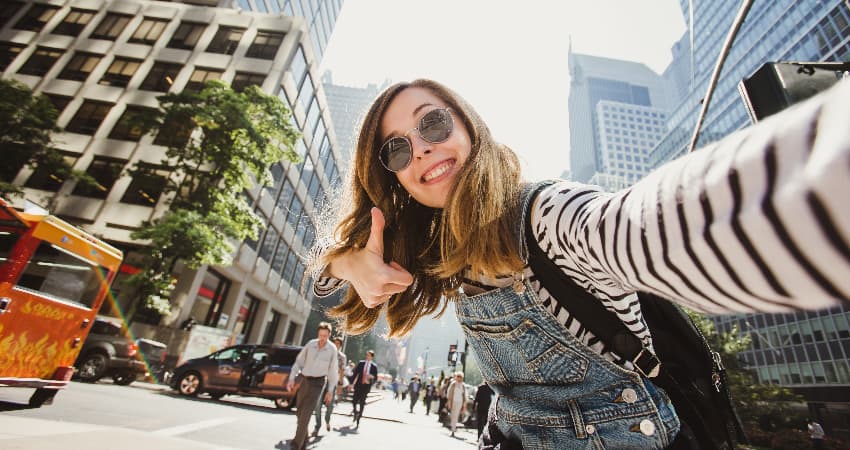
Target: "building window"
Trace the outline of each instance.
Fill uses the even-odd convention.
[[[38,32],[42,29],[45,25],[55,14],[58,11],[59,7],[51,5],[41,4],[35,3],[32,6],[16,24],[13,28]]]
[[[66,131],[82,134],[92,135],[94,134],[113,105],[109,103],[99,102],[98,101],[86,100],[66,127]]]
[[[61,50],[44,47],[38,47],[36,51],[32,54],[25,64],[19,69],[18,73],[37,76],[43,76],[47,73],[62,54]]]
[[[141,84],[140,89],[162,92],[168,92],[182,67],[180,64],[161,62],[155,62],[153,66],[145,79]]]
[[[109,135],[109,138],[114,139],[133,141],[138,141],[144,133],[138,121],[139,116],[144,113],[152,109],[133,105],[128,105],[125,111],[116,123]]]
[[[233,80],[231,84],[232,89],[238,92],[242,91],[250,85],[262,86],[262,85],[267,75],[245,72],[236,72]]]
[[[141,60],[120,57],[116,57],[98,84],[120,87],[126,87],[132,77],[137,71],[142,62]]]
[[[247,52],[246,56],[263,59],[273,60],[283,40],[285,35],[284,33],[265,31],[258,31],[257,35]]]
[[[80,81],[85,81],[100,61],[103,55],[100,55],[83,52],[76,52],[71,59],[63,69],[56,78]]]
[[[271,316],[267,323],[262,343],[266,344],[270,344],[275,342],[275,337],[276,333],[281,321],[281,313],[273,310],[271,312]]]
[[[215,69],[196,68],[192,74],[189,81],[186,85],[184,89],[194,91],[198,91],[202,90],[206,81],[211,80],[217,80],[221,78],[223,71]]]
[[[72,36],[79,36],[87,24],[89,23],[96,13],[96,11],[87,10],[74,8],[67,14],[61,23],[54,28],[53,33],[58,34]]]
[[[6,143],[4,149],[4,160],[2,165],[0,165],[0,180],[10,183],[12,183],[19,172],[30,159],[31,154],[25,150],[24,144],[12,143]]]
[[[20,10],[24,3],[17,1],[7,1],[0,4],[0,29]]]
[[[194,49],[206,27],[206,24],[187,22],[182,22],[179,26],[172,37],[167,46],[173,48],[187,49],[189,50]]]
[[[119,178],[125,162],[121,160],[96,156],[86,170],[86,174],[91,177],[96,181],[96,185],[92,186],[84,183],[78,183],[72,193],[74,195],[102,199],[106,198],[115,181]]]
[[[0,71],[5,71],[12,62],[21,52],[26,46],[16,44],[6,43],[0,43]]]
[[[167,180],[168,172],[153,165],[140,163],[138,168],[132,171],[132,181],[122,197],[120,202],[151,207],[155,205],[159,199],[164,189]]]
[[[69,96],[60,95],[56,94],[42,94],[49,99],[57,112],[57,116],[61,114],[73,98]]]
[[[31,188],[56,192],[63,184],[67,175],[65,170],[52,165],[39,165],[25,183],[25,186]],[[64,163],[69,167],[73,166],[77,160],[76,156],[68,154],[64,154],[62,158]]]
[[[162,34],[169,21],[167,19],[145,18],[144,19],[133,34],[128,40],[128,42],[152,45],[155,43]]]
[[[114,13],[108,13],[95,29],[91,35],[91,37],[96,39],[115,40],[124,30],[132,18],[132,16]]]
[[[188,124],[180,122],[170,122],[163,124],[153,142],[156,145],[160,145],[170,147],[180,148],[185,146],[191,135],[193,128]]]
[[[290,66],[290,70],[297,87],[300,89],[302,82],[307,71],[307,64],[302,48],[299,46],[293,59]]]
[[[221,26],[217,31],[206,51],[213,53],[218,53],[232,55],[235,51],[244,33],[245,29]]]

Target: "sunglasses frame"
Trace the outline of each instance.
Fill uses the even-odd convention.
[[[437,144],[445,142],[449,139],[454,128],[454,121],[451,107],[439,107],[431,110],[424,114],[419,120],[418,126],[411,129],[401,136],[394,136],[386,140],[379,149],[378,158],[382,166],[387,170],[394,173],[401,171],[408,167],[412,161],[413,157],[413,144],[408,136],[415,130],[420,138],[426,142],[433,144]],[[424,137],[421,132],[422,122],[429,113],[442,110],[448,115],[447,128],[447,133],[444,139],[436,141],[432,141]],[[407,144],[409,149],[407,161],[404,166],[396,170],[391,169],[384,161],[383,153],[386,146],[395,139],[403,139]]]

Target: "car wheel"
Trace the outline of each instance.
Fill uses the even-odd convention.
[[[178,383],[178,391],[182,394],[188,396],[196,396],[201,391],[202,385],[202,380],[199,374],[195,372],[188,372],[181,377]]]
[[[106,356],[99,353],[94,353],[86,356],[79,365],[78,370],[78,374],[81,380],[87,382],[95,382],[104,376],[107,369],[107,364],[108,362]]]
[[[290,410],[295,406],[295,398],[294,396],[291,398],[278,398],[274,400],[274,403],[277,409]]]
[[[116,372],[112,377],[114,383],[120,385],[124,386],[129,385],[136,379],[136,373],[128,371],[124,371],[122,372]]]

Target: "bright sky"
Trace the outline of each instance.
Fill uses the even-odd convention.
[[[671,59],[670,47],[686,31],[678,0],[513,0],[345,0],[324,58],[322,69],[332,70],[334,84],[363,87],[370,83],[405,81],[423,77],[442,82],[466,98],[488,124],[495,138],[516,150],[525,165],[526,179],[559,177],[569,166],[569,128],[568,112],[569,76],[567,56],[571,38],[574,52],[644,63],[660,75]]]

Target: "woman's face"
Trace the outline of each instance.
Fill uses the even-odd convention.
[[[388,106],[380,122],[379,135],[381,144],[393,136],[405,136],[410,140],[414,154],[409,165],[396,173],[397,179],[410,195],[420,203],[429,207],[440,208],[444,206],[458,173],[470,154],[471,148],[471,140],[467,129],[454,111],[451,112],[454,123],[454,128],[446,141],[437,144],[427,142],[413,129],[419,126],[419,122],[423,115],[437,108],[448,108],[447,104],[427,89],[418,87],[410,87],[399,93]]]

